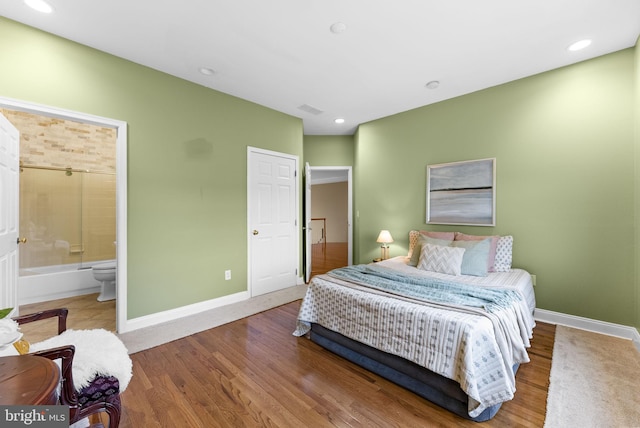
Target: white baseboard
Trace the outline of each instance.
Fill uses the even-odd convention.
[[[634,343],[635,347],[640,351],[640,334],[637,329],[633,327],[571,315],[540,309],[535,309],[534,318],[539,321],[557,325],[562,325],[566,326],[622,338],[630,340]]]
[[[127,320],[126,325],[120,325],[118,329],[119,333],[124,333],[172,321],[209,310],[246,300],[250,297],[248,291],[242,292],[206,301],[188,305],[140,317]]]
[[[254,297],[249,298],[248,291],[164,312],[130,320],[127,327],[131,329],[126,332],[120,331],[119,336],[125,344],[130,353],[136,352],[178,339],[279,306],[302,298],[306,292],[307,286],[293,286],[286,289]]]

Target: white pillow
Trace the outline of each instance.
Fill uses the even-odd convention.
[[[428,244],[424,244],[421,249],[421,253],[417,267],[419,269],[441,273],[452,275],[461,275],[461,271],[462,261],[465,250],[464,248],[454,247],[450,247]]]
[[[495,272],[509,272],[511,268],[512,264],[512,258],[513,236],[501,236],[498,241],[496,248],[494,267]]]

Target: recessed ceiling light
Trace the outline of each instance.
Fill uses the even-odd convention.
[[[345,31],[347,28],[346,24],[345,24],[341,22],[336,22],[330,26],[330,31],[335,34],[339,34]]]
[[[434,80],[429,82],[424,86],[429,89],[435,89],[439,87],[440,83],[439,81]]]
[[[24,0],[24,3],[28,6],[37,11],[44,13],[49,13],[53,12],[53,7],[43,0]]]
[[[341,118],[337,118],[333,121],[337,124],[343,124],[345,121],[345,119]]]
[[[199,72],[204,75],[210,76],[215,74],[215,70],[212,69],[207,67],[201,67],[200,69],[199,67]]]
[[[567,49],[571,51],[577,51],[585,48],[589,46],[592,42],[590,39],[585,39],[576,42],[570,45]]]

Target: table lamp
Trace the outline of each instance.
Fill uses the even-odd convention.
[[[393,242],[393,238],[388,230],[381,230],[378,236],[377,241],[378,243],[382,243],[381,248],[381,260],[385,260],[389,258],[389,248],[388,244]]]

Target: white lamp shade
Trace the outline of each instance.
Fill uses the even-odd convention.
[[[380,234],[379,234],[376,242],[381,243],[392,243],[393,239],[389,231],[387,230],[381,230]]]

